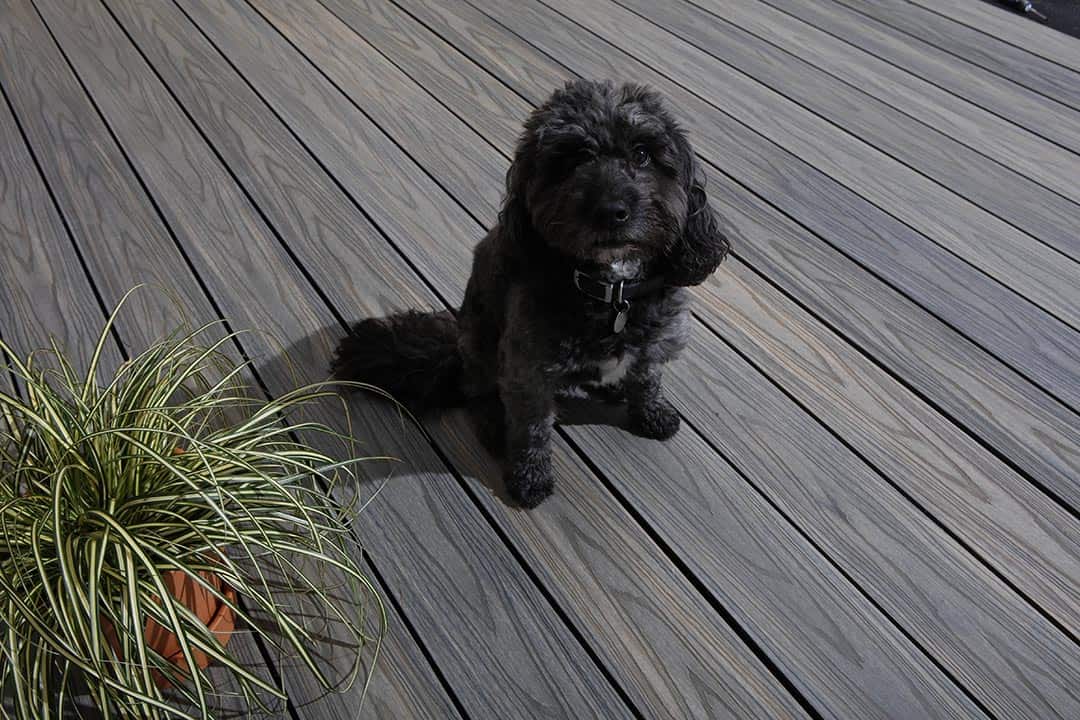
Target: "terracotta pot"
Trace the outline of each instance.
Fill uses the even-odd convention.
[[[211,631],[223,647],[227,644],[235,627],[235,611],[182,571],[174,570],[163,573],[162,580],[171,596],[193,612]],[[181,671],[189,670],[176,635],[149,617],[143,630],[147,645],[178,668],[178,672],[170,678],[158,671],[152,671],[155,681],[160,688],[172,687],[174,681],[182,679]],[[235,605],[237,597],[235,590],[224,583],[217,574],[201,570],[199,575]],[[108,641],[119,656],[119,644],[112,622],[103,618],[103,631]],[[191,655],[199,669],[204,669],[210,664],[210,656],[201,650],[192,647]]]
[[[235,627],[235,612],[208,590],[181,571],[168,571],[161,577],[171,595],[196,614],[209,628],[223,647],[227,644]],[[176,635],[152,619],[148,619],[145,630],[146,643],[161,655],[169,660],[181,670],[189,670]],[[237,598],[235,591],[224,583],[217,574],[203,571],[199,575],[235,605]],[[192,647],[191,654],[199,669],[204,669],[210,664],[210,656],[201,650]],[[170,686],[171,682],[159,673],[155,673],[155,679],[160,687]]]
[[[207,589],[182,571],[172,570],[162,574],[162,580],[170,595],[195,614],[211,631],[223,648],[227,644],[235,627],[235,612]],[[153,674],[156,684],[162,688],[172,687],[173,681],[182,679],[181,672],[190,669],[181,649],[177,635],[149,617],[144,629],[145,640],[148,646],[175,665],[179,670],[170,679],[155,669]],[[237,599],[235,590],[224,583],[217,574],[200,570],[199,575],[235,606]],[[107,640],[119,656],[119,644],[113,624],[108,619],[102,618],[102,628]],[[204,669],[210,664],[210,656],[202,650],[191,648],[191,655],[199,669]],[[178,445],[172,449],[172,456],[182,455],[186,450]]]

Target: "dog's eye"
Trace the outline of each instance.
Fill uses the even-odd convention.
[[[643,146],[639,145],[632,150],[631,157],[634,164],[640,167],[646,167],[651,161],[651,157],[647,149]]]

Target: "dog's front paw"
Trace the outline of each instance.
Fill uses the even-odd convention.
[[[506,486],[511,497],[526,508],[534,508],[552,493],[554,488],[554,477],[549,463],[520,463],[511,468],[508,472],[506,478]]]
[[[678,432],[681,422],[679,414],[671,403],[666,398],[658,398],[642,407],[629,407],[629,427],[630,431],[642,437],[660,440],[666,440],[672,437]]]

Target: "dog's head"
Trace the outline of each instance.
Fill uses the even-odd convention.
[[[580,80],[569,82],[529,116],[507,176],[507,197],[499,220],[512,239],[535,237],[548,246],[577,260],[606,264],[622,259],[651,260],[686,253],[693,255],[705,252],[719,263],[728,247],[705,196],[704,178],[686,136],[656,92],[644,86]]]

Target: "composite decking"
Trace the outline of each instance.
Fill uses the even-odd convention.
[[[390,614],[390,632],[363,709],[372,718],[1079,718],[1080,699],[1080,42],[973,0],[944,4],[930,0],[248,0],[0,0],[0,336],[17,347],[40,347],[50,335],[83,357],[106,312],[136,283],[167,287],[193,320],[227,319],[232,327],[260,329],[239,342],[268,393],[323,378],[332,345],[348,320],[407,307],[455,307],[462,297],[473,246],[496,215],[513,141],[528,110],[569,76],[608,77],[649,82],[670,97],[707,168],[711,200],[738,230],[734,256],[695,295],[692,345],[667,378],[684,427],[670,443],[647,442],[605,425],[561,426],[555,441],[557,494],[533,512],[518,511],[501,500],[498,469],[458,412],[412,430],[375,399],[353,401],[353,431],[371,451],[403,458],[357,528]],[[296,718],[353,718],[361,691],[323,697],[309,679],[243,635],[235,643],[256,662],[280,664]],[[165,305],[144,292],[121,319],[110,362],[145,344],[173,322]],[[378,483],[391,469],[371,464],[367,477]],[[321,419],[343,428],[341,415],[329,408]]]

